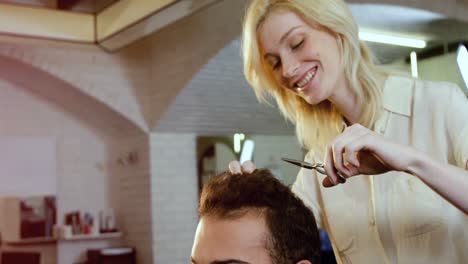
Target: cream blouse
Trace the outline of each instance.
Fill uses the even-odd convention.
[[[401,172],[391,172],[376,176],[359,176],[351,178],[344,184],[331,188],[324,188],[321,184],[323,177],[313,171],[301,169],[292,189],[314,212],[318,225],[329,233],[338,263],[397,263],[401,264],[434,263],[468,263],[468,216],[446,201],[424,184],[417,177]],[[384,92],[384,112],[375,126],[375,131],[396,142],[408,145],[425,152],[437,160],[455,165],[468,170],[468,101],[466,97],[456,85],[449,83],[422,81],[404,77],[391,76],[385,81]],[[306,160],[315,162],[323,159],[309,151]]]

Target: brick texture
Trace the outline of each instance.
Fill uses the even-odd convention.
[[[151,136],[151,166],[152,176],[151,180],[153,217],[152,221],[153,225],[153,241],[154,263],[189,263],[190,252],[197,222],[197,211],[198,194],[196,156],[196,134],[176,134],[154,133]]]

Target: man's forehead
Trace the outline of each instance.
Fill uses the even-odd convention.
[[[192,251],[192,258],[199,264],[213,263],[220,264],[224,262],[212,262],[217,261],[231,260],[242,261],[246,263],[257,263],[253,260],[260,258],[264,259],[269,256],[266,246],[266,237],[268,233],[263,217],[258,214],[246,214],[240,217],[232,219],[225,219],[217,217],[207,216],[201,218],[198,226]],[[227,262],[230,263],[244,263],[240,262]]]
[[[240,216],[232,218],[225,218],[210,216],[203,217],[199,220],[205,232],[213,236],[226,237],[230,237],[234,239],[247,240],[244,242],[251,242],[251,244],[259,244],[264,241],[265,237],[269,232],[263,215],[254,211],[250,211]],[[224,232],[217,232],[220,230],[224,230]]]

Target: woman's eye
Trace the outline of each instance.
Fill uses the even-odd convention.
[[[281,65],[282,64],[278,61],[279,62],[274,63],[272,66],[274,70],[278,69]]]
[[[281,61],[278,59],[273,59],[269,61],[269,64],[273,70],[274,70],[278,69],[281,65]]]
[[[301,47],[304,42],[304,40],[302,40],[292,46],[291,49],[294,50]]]

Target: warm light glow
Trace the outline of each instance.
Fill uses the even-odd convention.
[[[422,48],[426,47],[426,42],[423,40],[406,37],[400,37],[388,35],[377,33],[363,31],[359,31],[359,38],[364,41],[365,41],[388,44],[395,45],[411,47],[416,48]]]
[[[418,78],[418,69],[417,60],[417,56],[416,52],[412,51],[410,55],[411,67],[411,72],[413,77]]]
[[[460,72],[465,83],[465,88],[468,89],[468,53],[467,49],[464,45],[460,45],[457,52],[457,62]]]
[[[252,160],[253,156],[254,148],[255,145],[253,140],[246,140],[243,145],[242,150],[242,152],[240,156],[240,162],[241,164],[246,161],[248,160]]]

